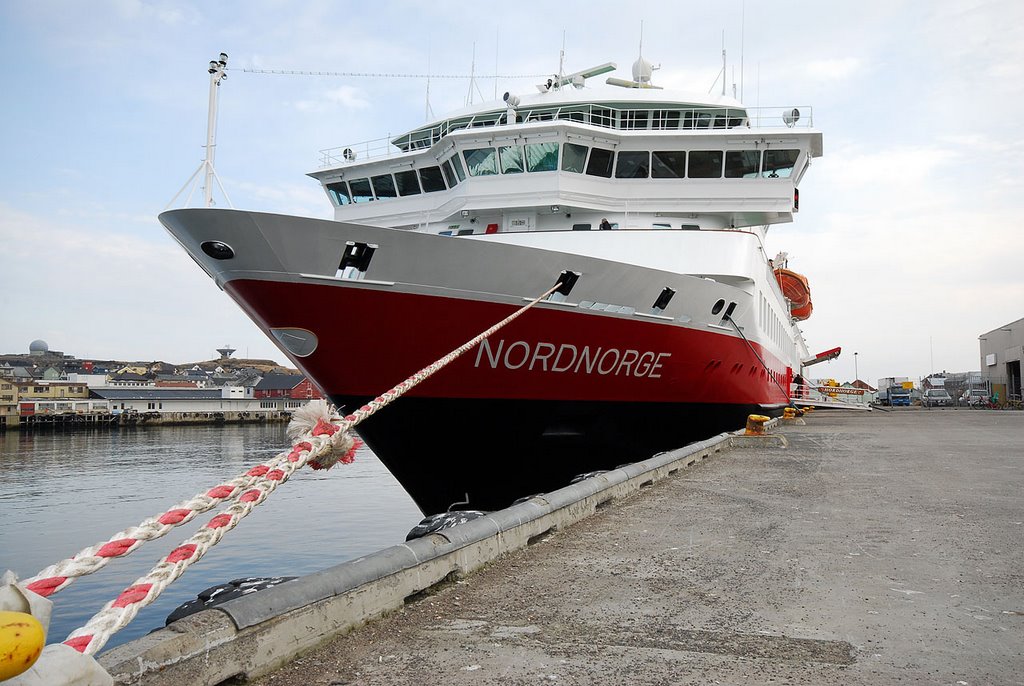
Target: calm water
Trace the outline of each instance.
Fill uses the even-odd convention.
[[[46,433],[0,432],[0,571],[11,568],[24,580],[46,567],[139,522],[243,472],[289,446],[284,424],[210,427],[161,427],[106,432]],[[327,472],[299,471],[258,507],[106,645],[105,650],[159,628],[172,610],[206,588],[239,577],[307,574],[402,541],[423,515],[370,450],[362,448],[351,465],[339,465]],[[56,595],[48,642],[60,642],[222,509],[217,507],[155,542],[146,544],[125,559],[113,560],[102,571],[80,579]]]

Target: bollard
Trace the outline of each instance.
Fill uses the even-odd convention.
[[[785,407],[783,413],[783,419],[789,420],[797,418],[798,414],[796,408],[792,407]]]
[[[769,417],[761,415],[752,414],[748,416],[744,435],[750,436],[753,435],[764,435],[765,431],[764,425],[769,419]]]

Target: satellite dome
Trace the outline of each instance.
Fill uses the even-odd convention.
[[[644,58],[640,57],[632,66],[633,81],[645,84],[651,82],[654,66]]]
[[[30,343],[29,350],[30,354],[46,354],[49,350],[48,345],[44,340],[38,339]]]

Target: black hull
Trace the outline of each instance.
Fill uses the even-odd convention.
[[[500,510],[518,498],[559,489],[580,473],[610,469],[722,433],[743,427],[748,414],[766,412],[757,405],[654,403],[567,402],[508,400],[402,398],[358,426],[358,433],[427,515],[454,509]],[[364,404],[369,398],[333,396],[331,401],[349,411]]]

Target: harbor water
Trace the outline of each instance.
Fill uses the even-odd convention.
[[[284,424],[171,427],[79,432],[0,432],[0,571],[11,568],[22,580],[92,545],[248,470],[289,446]],[[417,507],[375,456],[363,446],[352,465],[338,465],[325,473],[302,469],[258,507],[105,646],[111,648],[164,625],[165,617],[181,603],[194,599],[201,590],[241,577],[296,576],[310,573],[400,542],[422,516]],[[60,642],[224,508],[222,504],[155,542],[147,543],[126,558],[112,560],[103,570],[78,580],[52,597],[54,610],[47,643]]]

